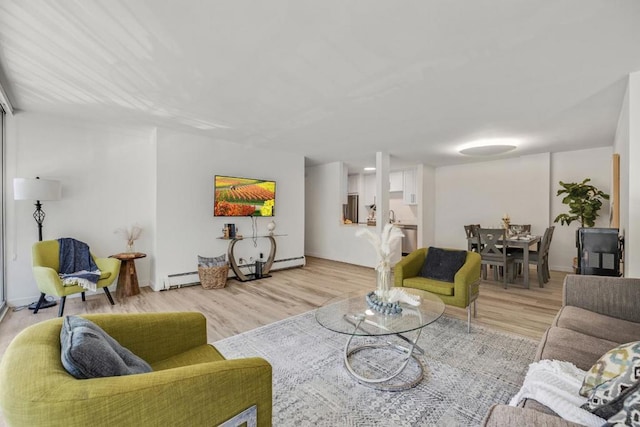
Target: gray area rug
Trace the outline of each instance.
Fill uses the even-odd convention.
[[[228,358],[258,356],[267,359],[273,367],[273,426],[469,426],[480,425],[490,406],[495,403],[506,403],[519,390],[529,365],[533,360],[537,344],[532,340],[494,331],[474,325],[469,335],[466,331],[466,322],[446,317],[424,328],[418,343],[425,351],[425,355],[418,357],[424,367],[425,377],[415,388],[399,392],[378,391],[360,384],[347,373],[342,360],[343,348],[349,336],[332,332],[319,325],[315,319],[315,311],[306,313],[213,343]],[[379,357],[375,353],[363,354],[362,359]],[[372,361],[372,366],[379,365],[378,361]],[[409,370],[418,368],[410,365]]]

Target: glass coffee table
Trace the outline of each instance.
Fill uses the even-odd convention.
[[[413,352],[424,353],[417,343],[423,328],[437,320],[444,313],[445,305],[437,295],[415,289],[401,288],[408,293],[420,297],[420,306],[413,306],[401,302],[402,310],[401,314],[387,315],[379,313],[368,306],[365,297],[365,293],[359,292],[345,294],[331,299],[316,311],[316,319],[320,325],[334,332],[350,335],[344,347],[344,364],[350,375],[364,385],[382,390],[395,391],[408,389],[417,385],[424,377],[424,368]],[[364,343],[350,347],[355,337],[367,337]],[[402,374],[413,359],[414,364],[411,375]],[[366,372],[368,376],[358,371],[358,367],[367,367]],[[412,340],[407,334],[416,335]]]

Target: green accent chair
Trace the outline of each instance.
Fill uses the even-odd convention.
[[[474,318],[477,314],[476,302],[479,292],[481,265],[481,257],[477,252],[468,251],[464,265],[458,270],[454,277],[454,283],[435,280],[419,276],[428,252],[428,248],[420,248],[407,255],[396,264],[394,270],[394,286],[415,288],[438,295],[445,304],[467,309],[468,331],[470,331],[471,315],[471,303],[473,303]]]
[[[227,360],[211,345],[207,344],[206,319],[202,314],[193,312],[175,313],[97,314],[82,316],[97,324],[122,345],[149,363],[154,372],[132,375],[90,379],[76,379],[65,370],[61,362],[60,332],[63,319],[57,318],[41,322],[25,329],[10,343],[0,363],[0,408],[9,425],[14,426],[173,426],[216,426],[256,406],[257,426],[272,426],[272,367],[262,358],[250,358]]]
[[[36,315],[47,294],[60,297],[60,302],[58,316],[62,316],[67,295],[82,293],[82,301],[85,301],[85,289],[79,285],[71,286],[64,286],[58,275],[59,271],[59,250],[60,246],[58,240],[38,241],[32,247],[32,264],[33,272],[38,288],[41,293],[39,300],[33,312]],[[97,258],[92,254],[95,262],[98,268],[101,272],[101,276],[96,285],[97,289],[103,289],[111,305],[115,305],[108,288],[114,281],[117,278],[120,267],[120,260],[113,258]]]

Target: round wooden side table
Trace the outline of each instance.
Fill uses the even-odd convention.
[[[135,265],[135,259],[143,258],[147,256],[146,254],[138,252],[130,252],[125,253],[121,253],[109,256],[113,258],[119,259],[121,263],[116,292],[116,298],[122,298],[135,295],[140,293],[137,276]]]

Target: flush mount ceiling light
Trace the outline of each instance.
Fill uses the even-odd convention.
[[[465,145],[457,150],[461,154],[471,156],[492,156],[506,153],[516,149],[517,147],[516,140],[512,139],[493,139],[489,140],[485,139],[486,140],[479,140]]]
[[[364,170],[367,171],[375,171],[376,169],[376,167],[364,167]]]

